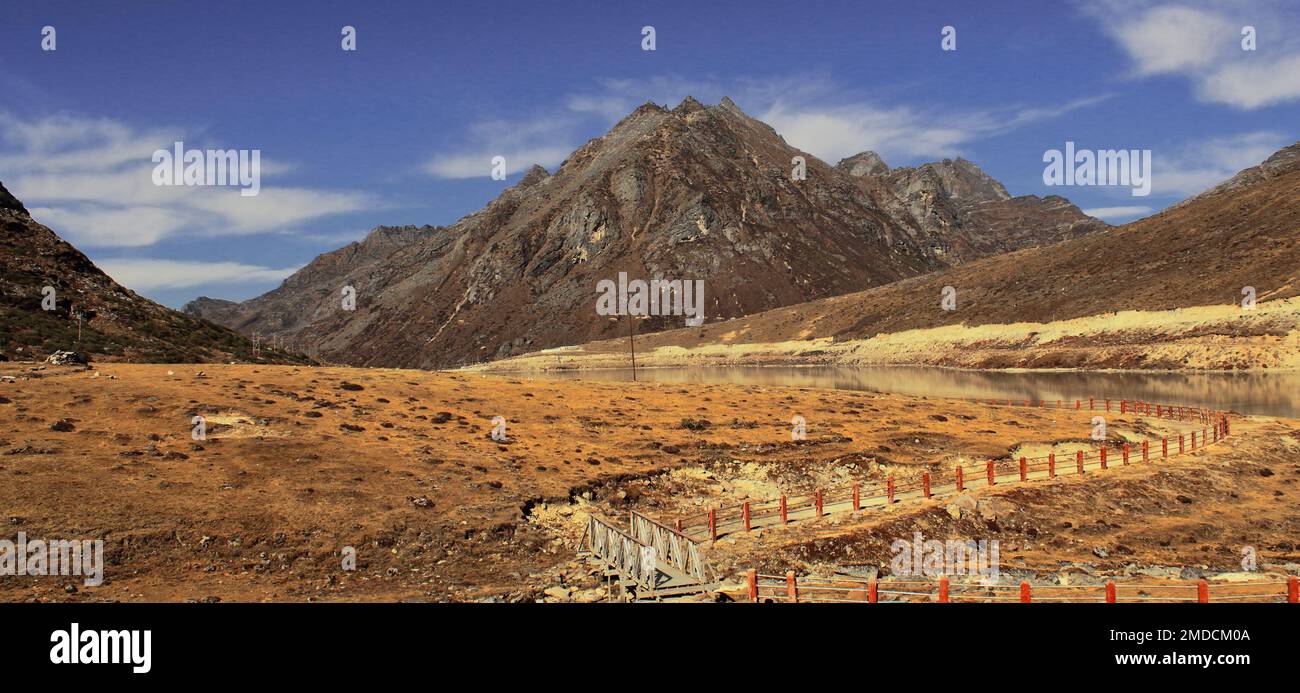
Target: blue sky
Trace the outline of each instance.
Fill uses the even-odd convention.
[[[0,0],[0,180],[44,221],[129,287],[173,307],[199,295],[239,299],[261,294],[316,255],[356,240],[377,224],[448,224],[484,205],[535,161],[553,170],[566,154],[647,100],[673,106],[689,93],[707,104],[729,95],[747,112],[772,124],[792,144],[831,162],[864,149],[878,150],[892,167],[963,155],[1003,182],[1013,194],[1059,194],[1120,224],[1192,195],[1300,137],[1300,9],[1286,2],[813,2],[350,2],[104,3]],[[232,189],[153,186],[151,154],[179,140],[195,148],[259,149],[263,161],[260,195],[248,199]],[[1155,169],[1151,196],[1137,197],[1120,187],[1048,187],[1042,180],[1044,152],[1070,140],[1085,149],[1152,149]],[[511,174],[505,182],[490,179],[491,157],[504,154]],[[1241,50],[1241,26],[1257,28],[1257,51]],[[357,27],[357,51],[340,49],[345,24]],[[957,51],[940,50],[942,27],[956,28]],[[656,51],[641,50],[645,25],[656,28]],[[56,51],[42,51],[42,30],[54,26]]]

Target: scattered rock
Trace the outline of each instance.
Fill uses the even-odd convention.
[[[66,351],[60,350],[53,353],[48,356],[45,363],[56,365],[86,365],[89,361],[85,355],[74,351]]]
[[[543,590],[543,594],[549,597],[560,600],[569,600],[571,592],[569,588],[556,586],[557,587],[550,587]]]
[[[981,518],[986,521],[995,521],[999,519],[1004,518],[1010,514],[1015,510],[1015,506],[1005,499],[996,497],[979,500],[977,505],[977,509]]]
[[[946,512],[954,519],[960,519],[964,516],[967,516],[976,511],[978,504],[974,497],[966,493],[960,495],[945,507]]]

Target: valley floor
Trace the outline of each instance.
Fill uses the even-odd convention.
[[[88,370],[9,363],[0,368],[0,538],[104,539],[108,563],[103,586],[88,587],[75,578],[0,576],[0,601],[338,601],[600,600],[608,598],[601,577],[575,555],[588,512],[618,518],[635,509],[666,521],[723,503],[831,488],[969,463],[974,479],[982,462],[1060,445],[1089,445],[1090,413],[1064,409],[999,409],[956,400],[782,387],[543,381],[460,372],[245,365],[96,365]],[[994,515],[947,512],[948,499],[898,503],[887,511],[825,518],[718,540],[705,557],[733,587],[747,570],[833,572],[836,568],[888,565],[890,540],[922,530],[930,537],[998,538],[1006,565],[1063,566],[1100,575],[1137,570],[1209,573],[1238,571],[1244,546],[1257,551],[1260,570],[1294,573],[1300,560],[1300,420],[1240,416],[1229,439],[1193,455],[1086,476],[972,490],[975,499],[1002,499]],[[1184,423],[1108,414],[1112,438],[1186,433]],[[792,416],[806,418],[807,440],[791,441]],[[495,416],[505,418],[507,441],[497,443],[490,434]],[[205,417],[205,439],[192,439],[193,416]],[[342,569],[349,546],[356,551],[356,570]]]

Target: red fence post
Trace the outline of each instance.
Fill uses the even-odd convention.
[[[751,531],[751,513],[750,504],[747,500],[742,506],[742,510],[744,526],[745,531]]]
[[[924,472],[922,475],[924,498],[931,498],[930,476],[929,472]]]
[[[1209,603],[1208,583],[1205,579],[1198,580],[1198,603]]]
[[[781,521],[783,525],[788,525],[787,497],[783,494],[780,498],[780,509]]]
[[[1156,407],[1156,417],[1158,418],[1162,418],[1163,414],[1162,405],[1157,404]]]
[[[683,533],[683,522],[679,517],[676,521],[676,531],[679,536]]]
[[[1288,603],[1300,603],[1300,580],[1295,576],[1290,576],[1288,579]]]
[[[986,466],[987,481],[989,486],[995,485],[995,474],[994,461],[988,460]]]
[[[1179,433],[1179,454],[1182,454],[1184,451],[1184,435]]]
[[[1149,441],[1144,440],[1142,444],[1142,461],[1145,462],[1149,461]]]
[[[1106,398],[1105,403],[1105,409],[1107,412],[1111,411],[1111,402],[1110,398]]]
[[[878,603],[877,579],[873,576],[868,583],[868,599],[869,603]]]
[[[1116,603],[1116,589],[1114,581],[1107,581],[1105,585],[1105,595],[1106,593],[1105,601],[1108,603]]]
[[[891,473],[887,478],[887,503],[890,504],[894,503],[895,499],[895,484],[894,477]]]
[[[1082,450],[1078,450],[1076,454],[1077,469],[1077,473],[1081,475],[1084,474],[1084,454]]]
[[[938,601],[942,603],[949,603],[949,582],[947,576],[942,576],[939,581],[939,597]]]
[[[1107,448],[1104,442],[1100,450],[1100,466],[1103,470],[1107,468]]]
[[[1026,458],[1023,456],[1021,456],[1019,462],[1020,481],[1027,481],[1027,469]]]
[[[1089,409],[1090,411],[1095,409],[1095,398],[1090,398],[1089,401]]]
[[[716,511],[715,509],[710,509],[708,513],[708,521],[711,539],[716,542],[717,538]]]
[[[1080,410],[1081,408],[1081,400],[1076,399],[1076,410]]]
[[[1023,580],[1020,584],[1020,603],[1031,603],[1031,591],[1029,583]]]
[[[1122,447],[1122,465],[1129,465],[1130,446],[1128,443],[1124,443]]]
[[[798,591],[795,573],[792,571],[788,571],[786,575],[787,589],[788,598],[793,602],[798,602]]]
[[[815,495],[816,516],[820,518],[823,514],[823,491],[817,488]]]
[[[1194,431],[1191,432],[1191,437],[1190,441],[1191,445],[1191,451],[1194,452],[1196,451],[1197,439],[1197,433]]]
[[[856,482],[852,484],[853,496],[853,511],[856,512],[860,510],[860,484]]]
[[[1055,469],[1055,457],[1054,453],[1049,453],[1048,460],[1048,466],[1049,478],[1055,478],[1056,474]]]
[[[757,572],[755,568],[748,571],[748,583],[751,602],[758,602],[759,597],[758,592]]]
[[[963,469],[961,465],[957,465],[955,470],[956,476],[956,489],[958,493],[964,490],[963,475]]]
[[[1120,405],[1120,412],[1121,414],[1126,413],[1127,405],[1127,400],[1121,400]]]
[[[1168,458],[1168,437],[1162,437],[1162,458]]]

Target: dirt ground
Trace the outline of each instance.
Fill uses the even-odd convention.
[[[107,565],[104,585],[91,588],[70,577],[0,577],[0,600],[99,601],[407,601],[598,601],[606,596],[600,577],[575,555],[585,516],[594,509],[618,519],[634,508],[666,520],[719,503],[806,491],[963,461],[1002,458],[1024,449],[1088,440],[1090,417],[1072,411],[995,409],[958,401],[843,391],[751,386],[540,381],[469,373],[250,365],[96,365],[87,370],[0,363],[0,538],[105,539]],[[1233,438],[1194,457],[1088,477],[989,489],[1007,502],[993,517],[950,515],[940,500],[901,504],[885,513],[818,520],[719,541],[705,557],[730,581],[747,569],[821,571],[888,564],[888,538],[920,528],[929,536],[976,535],[1003,541],[1003,561],[1050,567],[1079,562],[1102,572],[1127,566],[1229,570],[1245,545],[1258,549],[1260,565],[1280,570],[1299,561],[1300,501],[1293,486],[1300,477],[1300,421],[1259,418],[1238,419]],[[1120,438],[1179,426],[1114,415],[1110,434]],[[791,416],[807,420],[807,441],[790,441]],[[190,422],[195,415],[206,417],[206,440],[193,441]],[[506,418],[506,443],[490,438],[495,416]],[[356,549],[357,569],[343,570],[345,546]]]

